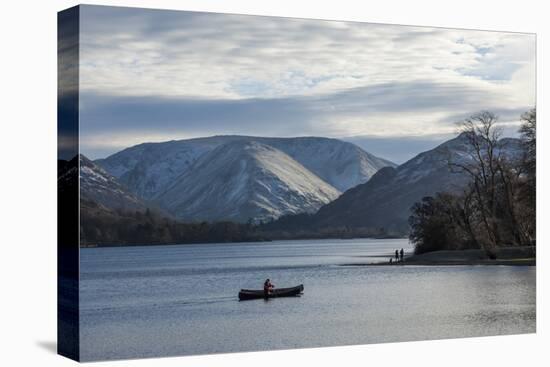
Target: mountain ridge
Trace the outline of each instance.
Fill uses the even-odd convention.
[[[340,197],[320,208],[318,212],[304,220],[308,229],[334,227],[348,227],[378,229],[406,234],[408,230],[408,218],[410,214],[410,207],[425,196],[433,196],[436,192],[461,190],[469,180],[464,174],[450,172],[448,165],[448,160],[463,162],[468,159],[470,152],[465,135],[461,134],[455,138],[447,141],[428,151],[423,152],[397,167],[385,167],[381,169],[368,181],[344,192]],[[520,140],[512,138],[505,138],[500,141],[500,148],[508,157],[516,157],[520,151]],[[287,223],[292,222],[291,218],[286,218],[280,223]],[[271,228],[278,228],[277,222],[270,224]]]
[[[252,220],[270,220],[284,214],[315,211],[322,205],[334,200],[341,192],[329,185],[282,151],[255,141],[245,142],[236,141],[219,146],[201,158],[170,187],[154,199],[164,208],[180,219],[213,221],[228,219],[242,222]],[[209,182],[204,186],[202,182]]]
[[[374,155],[351,143],[332,138],[316,137],[302,137],[284,138],[258,137],[239,135],[217,135],[215,136],[171,141],[156,143],[143,143],[127,148],[108,157],[94,161],[108,172],[116,177],[138,196],[149,199],[166,189],[176,177],[181,175],[200,157],[220,145],[234,141],[256,141],[273,146],[289,155],[331,185],[343,191],[369,179],[378,169],[387,166],[396,166],[394,163]]]
[[[271,220],[286,214],[315,211],[322,205],[334,199],[344,191],[366,181],[382,167],[395,164],[371,154],[351,143],[331,138],[311,137],[278,138],[235,135],[218,136],[154,143],[144,143],[125,149],[106,158],[94,161],[137,196],[146,201],[156,202],[161,207],[180,219],[193,220]],[[262,176],[260,168],[265,170],[263,185],[259,180],[242,178],[256,193],[243,194],[232,176],[238,174],[240,168],[235,166],[232,173],[214,161],[212,157],[208,158],[210,165],[217,167],[229,183],[233,184],[233,193],[241,192],[233,198],[239,203],[230,203],[222,193],[230,193],[219,182],[215,191],[210,190],[210,196],[218,198],[217,203],[203,196],[204,209],[200,207],[198,199],[190,197],[187,193],[201,194],[213,186],[211,182],[216,180],[215,173],[202,174],[209,169],[202,161],[228,144],[233,148],[225,154],[235,154],[239,145],[241,153],[255,144],[260,157],[270,153],[273,159],[279,160],[280,168],[272,164],[268,170],[266,160],[249,160],[246,156],[242,158],[251,163],[249,167],[258,178]],[[304,191],[300,187],[300,176],[310,186]],[[231,206],[243,209],[243,214],[227,211]],[[218,154],[217,159],[222,161],[227,158]],[[242,201],[246,196],[250,201],[245,205]],[[274,194],[278,189],[281,197],[277,198]],[[197,181],[197,177],[204,177],[202,182]],[[260,166],[253,169],[252,162]],[[217,216],[216,211],[226,214]],[[284,173],[281,169],[289,171]]]

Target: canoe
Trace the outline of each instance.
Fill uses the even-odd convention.
[[[271,293],[266,296],[263,290],[259,290],[241,289],[238,295],[240,300],[250,300],[255,299],[270,298],[289,297],[298,296],[302,293],[304,289],[304,285],[299,285],[294,287],[288,288],[274,288]]]

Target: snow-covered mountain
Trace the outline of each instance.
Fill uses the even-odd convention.
[[[239,136],[216,136],[212,137],[157,143],[147,143],[128,148],[107,158],[95,162],[137,197],[155,203],[176,217],[191,221],[206,220],[235,220],[239,221],[273,219],[285,214],[315,211],[321,206],[333,200],[349,188],[365,182],[381,168],[396,165],[375,156],[350,143],[334,139],[314,137],[274,138]]]
[[[282,215],[304,212],[314,212],[320,207],[337,198],[341,192],[321,179],[288,154],[274,147],[257,140],[246,139],[232,141],[222,145],[201,157],[181,175],[169,189],[154,198],[159,205],[177,217],[189,221],[203,220],[208,221],[230,220],[243,222],[252,219],[256,221],[276,218]]]
[[[143,210],[147,206],[137,197],[126,189],[123,185],[118,182],[116,178],[109,174],[103,169],[83,155],[80,155],[80,196],[81,200],[91,201],[110,209]]]
[[[245,143],[253,141],[274,147],[291,157],[327,183],[342,192],[358,184],[366,182],[376,171],[385,166],[396,166],[393,163],[375,156],[350,143],[334,139],[314,137],[282,138],[271,138],[240,136],[215,136],[211,137],[156,143],[147,143],[128,148],[105,159],[95,161],[138,196],[146,199],[150,199],[159,195],[170,187],[178,177],[184,174],[198,159],[222,145],[237,141]]]
[[[125,149],[106,158],[94,161],[127,187],[135,194],[145,199],[149,199],[163,191],[173,184],[174,180],[188,169],[198,158],[224,143],[225,139],[221,139],[217,137],[175,141],[171,141],[159,143],[144,143]]]
[[[406,232],[408,228],[408,220],[411,206],[425,196],[431,196],[437,192],[462,190],[468,179],[461,173],[454,173],[449,170],[448,162],[464,163],[471,159],[471,152],[466,140],[466,135],[462,134],[456,138],[448,141],[429,151],[423,152],[396,168],[386,167],[380,170],[367,182],[357,186],[345,192],[337,199],[321,208],[310,220],[310,226],[320,228],[330,226],[334,227],[343,226],[374,228],[384,228],[389,230]],[[507,139],[500,140],[500,151],[511,160],[520,156],[521,152],[519,139]]]

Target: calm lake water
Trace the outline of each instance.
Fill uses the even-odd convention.
[[[356,240],[329,240],[279,241],[267,243],[221,244],[81,249],[81,360],[97,360],[297,348],[523,333],[535,333],[535,267],[509,266],[340,266],[346,264],[384,261],[396,249],[412,250],[406,239],[375,240],[360,239]],[[284,287],[305,284],[303,297],[238,302],[239,288],[262,288],[263,280],[269,277],[276,286]]]

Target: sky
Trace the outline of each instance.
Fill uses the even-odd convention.
[[[527,34],[271,17],[94,6],[82,6],[80,16],[80,128],[81,152],[93,159],[105,157],[135,144],[229,134],[287,137],[316,136],[338,138],[356,143],[371,153],[400,163],[456,135],[456,122],[482,110],[495,112],[506,135],[515,135],[521,113],[535,106],[535,35]]]

